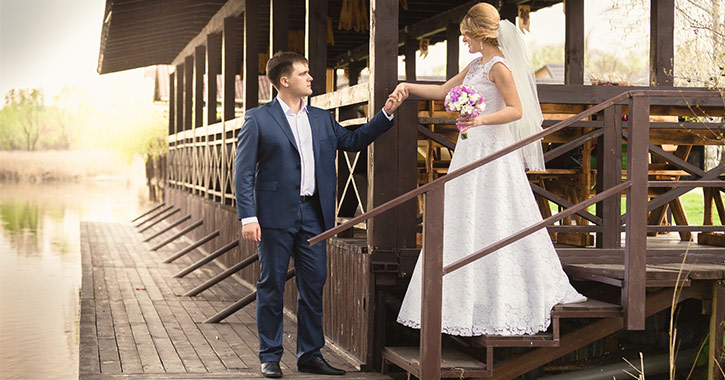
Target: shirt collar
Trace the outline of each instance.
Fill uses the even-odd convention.
[[[277,95],[276,98],[277,100],[280,104],[284,113],[291,116],[296,116],[288,105]],[[302,98],[300,100],[301,104],[302,103],[301,107],[301,111],[308,113],[308,111],[307,106]]]

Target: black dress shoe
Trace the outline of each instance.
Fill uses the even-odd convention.
[[[310,360],[302,364],[298,365],[299,372],[313,373],[317,374],[330,375],[345,375],[346,371],[332,367],[320,356],[315,356]]]
[[[266,362],[261,364],[261,370],[264,377],[269,378],[282,378],[282,372],[278,362]]]

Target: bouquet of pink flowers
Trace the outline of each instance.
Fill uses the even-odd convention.
[[[479,92],[472,87],[467,85],[460,85],[452,88],[446,96],[445,98],[444,105],[447,112],[460,112],[461,115],[468,115],[475,118],[485,109],[485,105],[483,97]],[[467,139],[467,134],[465,133],[461,134],[461,139]],[[460,131],[462,127],[458,124],[457,127]]]

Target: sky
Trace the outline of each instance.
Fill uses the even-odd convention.
[[[0,97],[12,88],[44,88],[46,100],[50,99],[66,85],[94,89],[101,92],[112,93],[114,87],[126,83],[131,79],[141,81],[144,76],[141,70],[99,76],[96,71],[100,42],[100,34],[105,3],[105,0],[77,0],[69,1],[47,0],[0,0]],[[564,42],[564,16],[561,3],[531,14],[531,33],[527,35],[527,42],[532,46]],[[585,26],[589,41],[604,49],[621,49],[622,38],[611,39],[609,35],[609,24],[605,19],[604,13],[611,5],[612,0],[585,0]],[[461,58],[465,63],[471,59]]]

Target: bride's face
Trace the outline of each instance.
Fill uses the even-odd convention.
[[[481,48],[481,42],[471,38],[467,33],[463,33],[463,39],[464,43],[468,46],[469,53],[473,54],[481,51],[480,46]]]

